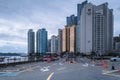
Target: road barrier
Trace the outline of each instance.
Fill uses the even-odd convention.
[[[36,61],[26,61],[20,62],[8,63],[0,64],[0,68],[1,67],[13,66],[21,64],[31,63],[34,62],[38,62],[42,60],[38,60]]]

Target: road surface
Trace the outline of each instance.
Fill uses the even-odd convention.
[[[16,67],[10,67],[1,69],[0,72],[0,80],[120,80],[120,72],[116,71],[118,70],[111,71],[110,67],[106,68],[105,68],[102,66],[97,66],[94,62],[93,64],[90,60],[81,58],[82,59],[79,59],[78,63],[67,63],[63,61],[65,60],[61,60],[50,62],[51,63],[45,62],[38,62],[25,64],[14,66]]]

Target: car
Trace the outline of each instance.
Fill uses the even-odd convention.
[[[112,57],[111,56],[110,61],[120,61],[120,57]]]

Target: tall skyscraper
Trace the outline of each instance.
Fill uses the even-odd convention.
[[[46,29],[42,28],[41,30],[40,28],[37,32],[36,39],[36,52],[39,53],[43,54],[47,52],[47,33]]]
[[[48,50],[46,51],[51,52],[51,39],[49,39],[48,42],[48,48],[47,46]]]
[[[72,25],[70,28],[70,52],[75,52],[76,50],[76,25]]]
[[[65,27],[62,32],[62,50],[63,52],[68,51],[70,51],[70,27],[66,26]]]
[[[93,27],[92,22],[93,18],[91,17],[93,17],[92,12],[93,14],[92,10],[93,12],[93,7],[91,3],[85,3],[87,4],[83,3],[82,5],[82,9],[80,14],[80,18],[79,22],[81,22],[76,26],[79,28],[77,28],[79,31],[79,33],[77,33],[77,37],[81,37],[76,40],[78,40],[77,44],[76,44],[78,49],[77,52],[88,53],[92,51],[92,25]]]
[[[67,27],[68,26],[76,25],[77,23],[77,17],[75,15],[71,15],[71,16],[66,18]]]
[[[93,22],[94,26],[93,39],[94,43],[93,46],[93,50],[100,54],[104,54],[103,53],[111,51],[113,48],[113,10],[108,8],[108,3],[105,3],[98,6],[95,6],[94,9],[94,24]]]
[[[53,35],[51,38],[51,52],[56,53],[58,52],[58,40],[57,36]]]
[[[35,35],[34,37],[35,34],[32,29],[29,29],[28,32],[28,54],[31,55],[29,54],[34,54],[35,52]]]
[[[76,36],[76,51],[78,52],[87,53],[91,53],[89,52],[94,51],[98,53],[98,54],[102,54],[104,53],[112,50],[113,36],[113,10],[108,8],[108,3],[105,3],[98,6],[94,5],[90,3],[87,3],[87,1],[83,2],[82,4],[78,4],[77,9],[77,19]]]
[[[77,4],[77,20],[76,33],[76,52],[81,52],[80,50],[80,46],[81,44],[80,45],[81,41],[80,43],[81,37],[80,36],[80,32],[81,24],[80,26],[81,20],[81,15],[83,7],[87,4],[87,1],[82,2],[81,4]]]
[[[59,54],[62,53],[62,29],[58,29],[58,52]]]
[[[65,26],[65,27],[62,31],[62,52],[68,51],[73,52],[77,51],[76,50],[76,25],[71,25],[73,26]]]

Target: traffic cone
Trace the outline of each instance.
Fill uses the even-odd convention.
[[[106,60],[104,62],[104,68],[108,68],[108,64]]]

